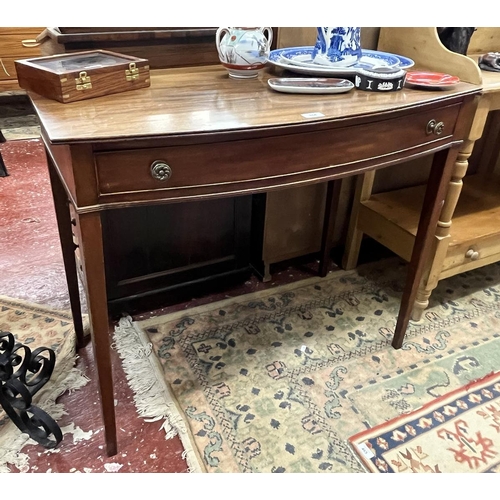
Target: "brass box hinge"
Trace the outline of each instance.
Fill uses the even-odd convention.
[[[131,81],[135,80],[139,78],[139,68],[136,67],[136,63],[132,61],[129,65],[129,68],[125,70],[126,79],[127,81]]]
[[[90,76],[88,76],[86,71],[83,71],[79,73],[79,77],[75,79],[76,85],[76,89],[78,90],[82,90],[91,89],[92,87]]]

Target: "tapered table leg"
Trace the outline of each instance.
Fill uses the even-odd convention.
[[[112,373],[110,351],[109,322],[108,317],[101,221],[98,213],[79,215],[80,235],[80,248],[82,255],[82,263],[84,268],[87,296],[87,301],[90,317],[92,341],[98,376],[107,455],[111,456],[117,454],[117,444]],[[83,344],[83,330],[74,245],[68,201],[68,196],[49,155],[47,155],[50,176],[55,208],[59,231],[74,324],[79,346]]]
[[[459,148],[456,146],[449,149],[443,150],[435,154],[428,181],[417,232],[402,299],[392,345],[396,349],[401,349],[417,293],[425,268],[426,262],[429,256],[439,217],[445,198],[447,189],[455,163]]]
[[[325,277],[328,272],[328,268],[330,257],[330,244],[335,227],[334,226],[334,220],[339,204],[342,178],[337,180],[329,181],[327,185],[327,189],[324,222],[323,226],[321,248],[320,252],[319,273],[319,277]]]
[[[75,245],[73,239],[68,197],[64,187],[55,169],[50,155],[47,155],[47,159],[53,197],[56,216],[58,227],[68,289],[73,320],[77,341],[77,347],[80,348],[84,346],[84,331],[82,317],[75,253]]]
[[[106,448],[108,456],[116,455],[117,449],[117,444],[112,371],[110,348],[110,328],[108,316],[106,285],[102,236],[102,229],[100,213],[94,212],[79,215],[79,219],[81,240],[80,245],[83,256],[83,263],[85,276],[87,296],[87,303],[90,315],[92,342],[97,370],[102,413],[104,425]]]

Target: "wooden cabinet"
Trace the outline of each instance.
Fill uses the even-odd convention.
[[[495,262],[500,261],[500,177],[498,172],[500,143],[500,72],[481,71],[477,63],[479,55],[500,49],[500,28],[478,28],[472,36],[467,55],[454,53],[445,48],[439,40],[436,28],[381,28],[378,50],[400,53],[416,61],[415,69],[424,69],[457,75],[463,81],[482,85],[483,90],[478,98],[476,111],[469,134],[460,149],[436,231],[432,254],[418,292],[413,313],[413,320],[419,320],[428,305],[432,291],[442,279]],[[406,260],[409,260],[414,243],[426,185],[411,186],[390,191],[374,193],[375,173],[358,176],[353,209],[342,267],[350,269],[356,266],[360,246],[364,234],[378,241]]]
[[[0,92],[10,90],[19,90],[20,88],[17,82],[17,76],[15,66],[15,60],[34,57],[40,56],[40,48],[34,41],[37,36],[43,31],[43,28],[4,27],[0,27]]]

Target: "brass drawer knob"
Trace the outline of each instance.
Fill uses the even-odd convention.
[[[27,40],[22,40],[22,46],[25,47],[29,48],[38,47],[40,44],[41,46],[41,40],[40,42],[35,39],[25,39]]]
[[[475,259],[476,261],[479,257],[479,252],[476,251],[472,249],[469,249],[466,253],[466,257],[469,258],[474,261]]]
[[[437,121],[433,119],[428,122],[428,123],[426,127],[426,131],[427,135],[433,134],[434,133],[435,135],[439,135],[443,132],[444,128],[444,123],[442,122],[435,122]]]
[[[161,181],[165,181],[169,179],[172,174],[172,170],[170,166],[162,160],[157,160],[152,163],[150,168],[151,172],[153,178]]]

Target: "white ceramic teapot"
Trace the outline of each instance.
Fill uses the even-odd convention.
[[[271,28],[267,27],[260,28],[256,27],[233,27],[229,28],[225,27],[221,27],[217,29],[216,38],[216,44],[221,63],[227,70],[230,77],[240,79],[256,77],[261,69],[265,66],[268,58],[273,37],[273,33]]]

